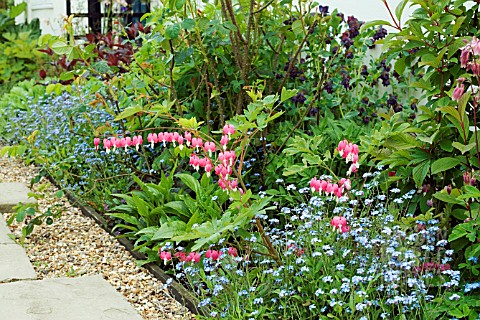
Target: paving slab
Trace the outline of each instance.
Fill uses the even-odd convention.
[[[10,234],[10,231],[6,224],[6,223],[1,213],[0,214],[0,245],[3,244],[12,244],[16,243],[7,235]]]
[[[0,212],[13,212],[13,209],[11,209],[19,203],[28,204],[32,203],[33,204],[37,202],[34,198],[29,198],[28,194],[30,191],[25,184],[16,182],[5,182],[0,184]]]
[[[0,283],[8,282],[18,280],[33,280],[37,278],[34,270],[24,250],[20,245],[14,244],[0,244]]]
[[[0,284],[0,301],[1,319],[30,320],[104,320],[110,319],[121,320],[142,320],[133,307],[106,281],[100,275],[75,278],[51,278],[38,281],[24,281]]]

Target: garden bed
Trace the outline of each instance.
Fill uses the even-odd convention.
[[[144,269],[136,266],[135,261],[138,257],[130,255],[128,248],[123,245],[129,245],[128,241],[117,239],[100,228],[92,218],[85,217],[81,212],[88,212],[92,217],[92,212],[85,208],[78,209],[66,198],[59,199],[49,198],[39,200],[42,211],[55,204],[60,204],[65,210],[60,219],[56,219],[53,225],[37,227],[33,233],[26,240],[24,245],[28,256],[32,263],[39,279],[54,277],[73,277],[87,275],[100,274],[136,308],[137,312],[146,319],[191,319],[191,315],[181,304],[173,299],[162,286],[166,277],[161,271],[151,274]],[[38,172],[34,165],[26,166],[19,160],[11,158],[0,157],[0,181],[22,182],[28,185]],[[20,236],[21,232],[20,225],[15,224],[10,227],[15,235]],[[47,191],[54,194],[58,189],[52,185]],[[35,184],[33,190],[37,193],[39,184]],[[47,179],[42,179],[41,183],[48,183]],[[158,274],[164,277],[157,278]]]
[[[0,131],[12,145],[1,151],[35,163],[63,189],[53,194],[61,198],[66,191],[71,201],[82,203],[82,211],[113,235],[118,233],[126,247],[138,249],[139,256],[167,285],[172,281],[174,294],[191,309],[208,307],[208,318],[284,319],[477,318],[480,307],[476,293],[480,264],[480,173],[479,124],[480,42],[476,37],[480,2],[469,0],[448,1],[402,0],[393,11],[388,0],[382,1],[391,21],[364,22],[308,0],[296,5],[288,1],[270,1],[265,6],[253,0],[245,7],[226,1],[210,3],[198,11],[192,1],[173,1],[145,16],[143,21],[118,32],[118,42],[111,34],[86,36],[85,42],[74,42],[72,22],[65,22],[71,39],[53,36],[41,39],[54,68],[44,71],[45,83],[21,82],[0,100]],[[63,219],[57,207],[42,212],[23,205],[12,217],[24,223],[22,240],[43,222],[55,226],[55,219]],[[190,290],[190,295],[165,275],[163,269]],[[381,42],[382,55],[376,60],[370,50]],[[416,12],[404,20],[403,11],[409,4]]]

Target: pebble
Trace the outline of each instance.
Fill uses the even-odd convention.
[[[45,224],[35,227],[34,231],[26,240],[24,246],[39,279],[59,277],[77,277],[85,275],[102,274],[104,278],[134,306],[139,314],[145,319],[153,320],[166,319],[193,319],[192,314],[163,289],[163,283],[150,275],[148,271],[136,266],[135,259],[117,240],[102,229],[91,219],[84,216],[79,209],[71,205],[66,198],[57,199],[52,195],[58,190],[52,185],[47,188],[48,197],[39,200],[40,209],[45,210],[50,206],[58,204],[65,208],[61,218],[55,219],[53,224],[49,226]],[[23,161],[14,158],[0,157],[0,182],[22,182],[29,185],[31,179],[35,177],[38,171],[33,165],[25,166]],[[10,227],[13,234],[21,235],[21,225],[14,225]],[[49,183],[47,179],[43,179],[34,188],[43,183]]]

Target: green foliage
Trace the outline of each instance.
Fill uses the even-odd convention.
[[[422,198],[431,197],[435,190],[441,189],[449,184],[460,184],[462,171],[476,169],[475,135],[470,132],[471,115],[466,107],[470,94],[465,94],[457,104],[450,99],[457,78],[466,74],[459,66],[460,48],[466,44],[462,41],[476,32],[468,22],[477,15],[478,3],[469,9],[464,6],[465,1],[401,1],[395,12],[401,12],[407,3],[416,9],[411,17],[401,26],[398,20],[392,23],[399,32],[388,35],[384,42],[385,56],[388,60],[396,60],[395,69],[402,68],[406,66],[422,74],[422,78],[410,85],[424,91],[426,102],[418,107],[421,111],[413,123],[407,123],[395,116],[388,116],[381,129],[376,131],[372,136],[363,138],[362,145],[375,160],[388,167],[396,175],[388,180],[390,184],[402,181],[403,190],[414,187],[423,189]],[[422,211],[427,208],[422,204]]]
[[[332,151],[337,147],[339,141],[345,139],[354,143],[370,129],[358,124],[350,119],[335,119],[334,115],[327,111],[324,116],[316,126],[311,126],[308,134],[300,132],[294,134],[288,141],[285,148],[279,156],[271,154],[270,162],[266,168],[266,184],[275,189],[275,181],[279,179],[285,180],[285,183],[290,183],[307,186],[311,178],[317,176],[324,174],[336,176],[343,172],[346,172],[346,164],[335,157]],[[283,124],[281,126],[286,126],[285,131],[289,131],[287,125]]]
[[[242,196],[238,191],[230,196],[235,200],[227,206],[228,195],[216,185],[211,183],[211,179],[204,174],[199,181],[189,174],[178,174],[174,175],[181,180],[186,189],[173,189],[174,181],[173,173],[167,176],[162,174],[160,184],[144,183],[136,177],[132,177],[142,190],[133,190],[129,195],[115,194],[116,197],[122,199],[124,203],[117,201],[118,205],[112,208],[109,216],[123,221],[123,223],[117,223],[114,229],[123,229],[123,236],[135,239],[136,249],[148,255],[148,259],[140,264],[158,260],[157,250],[166,243],[173,242],[194,251],[204,248],[209,244],[215,243],[222,238],[238,233],[246,232],[246,228],[255,215],[262,215],[266,213],[270,199],[266,198],[251,201],[251,191]]]
[[[34,18],[33,22],[16,25],[14,19],[26,9],[26,3],[20,3],[19,5],[13,6],[8,10],[0,10],[0,95],[6,93],[16,82],[32,78],[36,78],[42,61],[42,54],[37,51],[37,40],[41,33],[39,20]]]
[[[431,205],[434,214],[441,219],[443,225],[448,226],[450,235],[448,239],[453,249],[457,250],[464,261],[460,265],[469,273],[478,275],[478,269],[470,265],[467,259],[476,258],[480,253],[480,234],[478,229],[479,195],[475,171],[480,170],[480,157],[478,146],[477,94],[478,76],[466,67],[465,57],[471,37],[478,34],[478,24],[470,22],[478,20],[479,3],[466,6],[468,1],[451,1],[407,0],[400,3],[396,11],[401,12],[407,3],[415,9],[412,16],[401,26],[398,15],[391,25],[399,31],[389,35],[384,42],[385,56],[388,60],[397,61],[395,65],[396,71],[407,67],[420,73],[422,77],[411,84],[423,92],[422,105],[417,106],[421,112],[411,124],[395,116],[387,117],[381,128],[371,136],[362,138],[362,145],[378,164],[387,165],[391,174],[385,174],[384,187],[397,184],[403,191],[415,188],[418,192],[408,210],[411,215],[426,212]],[[470,316],[468,305],[453,310],[449,315],[461,318]],[[473,64],[479,57],[473,54]]]
[[[65,209],[62,204],[58,203],[48,207],[44,210],[40,209],[38,202],[25,204],[20,203],[14,207],[14,212],[7,221],[8,225],[15,223],[21,225],[22,234],[19,240],[22,245],[24,244],[25,238],[31,234],[36,226],[38,226],[44,223],[51,226],[54,222],[54,219],[60,218]],[[36,200],[48,198],[63,198],[63,192],[61,189],[53,194],[47,189],[51,186],[50,183],[43,183],[36,186],[37,192],[29,192],[29,197]],[[41,180],[40,179],[40,175],[32,180],[31,185]]]
[[[435,304],[433,303],[428,306],[431,311],[432,318],[437,318],[443,314],[459,319],[477,319],[480,308],[479,295],[469,295],[453,293],[454,294],[448,294],[446,299],[444,298],[437,298],[434,300]]]

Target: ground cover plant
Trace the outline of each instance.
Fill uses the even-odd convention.
[[[330,8],[307,1],[297,5],[287,1],[271,1],[266,5],[252,1],[233,2],[226,0],[200,8],[190,1],[170,1],[119,34],[89,35],[84,43],[74,40],[71,19],[66,21],[67,38],[44,36],[40,41],[54,63],[40,87],[34,81],[20,83],[0,100],[0,131],[11,145],[1,152],[21,156],[39,165],[65,189],[109,218],[118,236],[130,238],[147,259],[138,263],[158,263],[197,294],[208,318],[337,319],[411,319],[478,318],[479,231],[477,114],[480,43],[477,36],[478,1],[450,1],[404,0],[395,8],[383,1],[393,20],[364,23]],[[403,23],[399,23],[405,6],[413,6],[415,13]],[[378,58],[369,57],[371,48],[382,43],[384,54]],[[30,211],[20,209],[16,216],[23,219]],[[398,31],[388,34],[383,27],[388,24]]]

